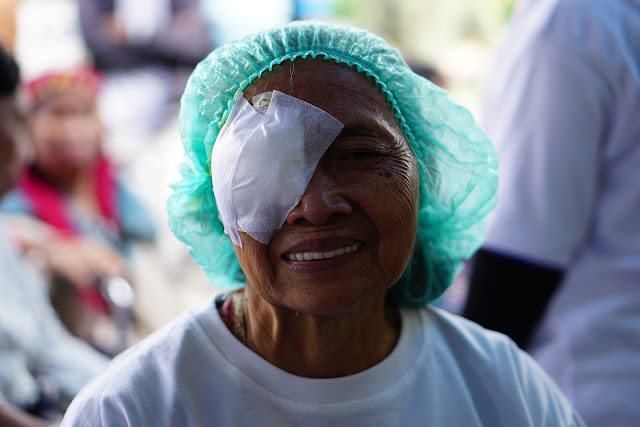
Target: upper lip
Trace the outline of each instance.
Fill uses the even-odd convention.
[[[294,244],[287,248],[287,250],[282,253],[281,256],[290,253],[313,252],[325,252],[353,245],[362,241],[352,237],[340,236],[330,236],[332,237],[310,239],[304,240]]]

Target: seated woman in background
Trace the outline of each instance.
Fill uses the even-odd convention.
[[[150,216],[141,204],[116,177],[114,168],[101,150],[102,135],[103,131],[96,107],[96,99],[100,82],[99,75],[90,68],[77,68],[67,71],[48,73],[27,83],[26,88],[29,106],[28,124],[35,151],[35,158],[21,177],[15,190],[8,194],[2,204],[2,210],[7,213],[30,215],[48,226],[52,236],[61,238],[53,253],[45,254],[54,259],[64,257],[74,259],[74,263],[64,262],[67,268],[52,289],[52,298],[62,319],[73,333],[84,338],[109,352],[117,351],[111,338],[102,339],[94,335],[96,323],[87,319],[102,319],[110,310],[96,284],[103,278],[126,275],[125,258],[134,242],[154,239],[154,230]],[[28,249],[39,244],[26,233],[18,231],[13,235]]]
[[[4,215],[0,213],[0,426],[23,426],[42,427],[60,420],[69,402],[84,385],[107,364],[108,358],[83,342],[71,336],[58,319],[50,303],[42,278],[24,256],[12,245]],[[23,165],[31,153],[27,130],[18,101],[19,71],[16,62],[0,46],[0,200],[15,183]]]
[[[467,110],[453,102],[446,92],[411,71],[398,52],[380,38],[362,30],[314,22],[298,22],[251,36],[216,50],[195,69],[183,97],[180,120],[186,161],[168,204],[171,228],[187,245],[214,285],[238,289],[218,295],[122,355],[80,393],[68,410],[62,425],[194,426],[199,425],[309,425],[558,426],[583,425],[579,416],[545,373],[507,338],[428,305],[448,287],[462,263],[480,244],[485,215],[495,204],[497,158],[492,145]]]

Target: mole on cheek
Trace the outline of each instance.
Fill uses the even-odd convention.
[[[391,178],[393,175],[394,174],[390,171],[386,170],[384,171],[379,173],[379,175],[384,177],[387,178]]]

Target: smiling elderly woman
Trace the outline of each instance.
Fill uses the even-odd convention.
[[[181,129],[187,157],[169,206],[171,229],[185,242],[214,285],[240,289],[219,295],[121,356],[73,402],[63,425],[191,426],[196,425],[347,425],[351,426],[392,425],[581,425],[580,419],[547,376],[506,338],[426,305],[445,290],[462,263],[480,244],[484,216],[494,206],[497,162],[491,143],[465,109],[455,104],[444,91],[411,72],[396,50],[369,32],[314,22],[292,24],[249,37],[216,50],[194,71],[182,100]]]

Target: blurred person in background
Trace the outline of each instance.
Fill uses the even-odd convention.
[[[487,131],[496,143],[501,155],[498,207],[490,216],[485,245],[476,257],[465,315],[486,327],[507,333],[551,374],[590,426],[640,426],[640,184],[640,2],[633,0],[585,1],[572,0],[523,0],[512,18],[511,29],[491,80],[484,113]]]
[[[81,27],[85,42],[93,57],[95,67],[102,72],[105,78],[105,87],[101,99],[101,112],[108,128],[117,132],[130,128],[145,132],[159,129],[171,114],[177,111],[177,102],[184,89],[187,79],[194,67],[212,48],[207,24],[200,16],[199,0],[78,0]]]
[[[69,334],[56,315],[48,298],[45,281],[30,262],[11,243],[12,239],[7,235],[5,217],[0,214],[0,426],[45,426],[60,418],[69,402],[86,382],[106,365],[108,360],[105,356]],[[28,134],[17,100],[19,74],[16,62],[0,47],[0,198],[17,182],[23,162],[30,152]],[[42,246],[48,246],[51,252],[55,251],[56,242],[44,241]],[[58,265],[49,265],[55,269]]]
[[[37,236],[30,229],[31,225],[12,229],[13,238],[23,246],[24,250],[41,249],[43,242],[55,237],[60,243],[53,251],[43,253],[49,262],[61,266],[54,277],[51,295],[60,316],[71,331],[109,353],[118,352],[113,338],[107,338],[112,325],[111,310],[99,285],[106,279],[127,274],[126,257],[136,243],[153,241],[154,235],[153,221],[145,208],[117,176],[117,172],[101,148],[103,130],[96,107],[96,98],[100,82],[99,76],[93,69],[80,67],[65,71],[49,72],[25,84],[29,111],[28,124],[36,155],[22,174],[16,187],[2,201],[1,208],[6,213],[31,217],[39,221]]]

